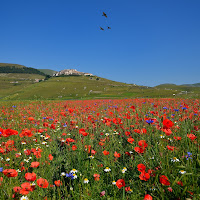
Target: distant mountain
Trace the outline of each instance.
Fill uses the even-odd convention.
[[[34,68],[28,67],[22,65],[14,64],[4,63],[0,63],[0,73],[16,73],[31,74],[38,74],[44,76],[46,75],[42,72]]]
[[[200,83],[196,83],[194,84],[184,84],[180,86],[182,86],[195,87],[200,87]]]
[[[190,84],[186,84],[178,85],[170,83],[165,83],[167,84],[161,84],[154,87],[159,88],[169,88],[173,89],[177,88],[181,88],[196,87],[200,87],[200,83]]]
[[[94,75],[90,73],[86,73],[78,71],[75,69],[65,69],[63,70],[62,70],[54,74],[53,76],[66,76],[73,75],[77,76],[81,75],[90,76],[94,76]]]

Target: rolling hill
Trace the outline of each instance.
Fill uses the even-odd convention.
[[[45,75],[34,73],[0,73],[0,100],[33,100],[56,99],[66,100],[69,99],[74,99],[115,98],[141,98],[152,97],[156,98],[163,97],[161,98],[170,97],[195,98],[200,98],[200,88],[192,86],[192,87],[186,85],[178,86],[174,84],[164,84],[154,87],[139,86],[133,84],[129,84],[113,81],[96,76],[86,76],[82,75],[78,76],[66,76],[50,77],[48,80],[46,75],[47,73],[52,74],[53,70],[49,70],[44,70],[40,71],[36,70]],[[12,69],[12,66],[15,66],[14,71],[17,68],[21,68],[26,69],[27,67],[20,65],[11,64],[7,66]],[[1,63],[0,68],[6,66]]]

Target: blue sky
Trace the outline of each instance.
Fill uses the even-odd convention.
[[[80,71],[92,73],[101,77],[107,78],[112,80],[141,85],[153,86],[164,83],[172,83],[179,84],[200,82],[200,1],[198,0],[69,0],[7,0],[5,1],[0,1],[1,10],[0,15],[0,62],[21,64],[30,67],[52,69],[59,71],[63,69],[74,68]],[[104,28],[110,26],[111,30],[100,31],[100,26]],[[103,11],[108,15],[107,19],[101,15]]]

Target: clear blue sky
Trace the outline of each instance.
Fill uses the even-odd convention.
[[[74,68],[80,71],[92,73],[99,76],[117,81],[142,85],[153,86],[164,83],[172,83],[179,84],[200,82],[200,0],[8,0],[2,1],[0,3],[0,62],[21,64],[30,67],[52,69],[59,71],[63,69]],[[102,31],[98,28],[109,26],[113,29]],[[103,11],[109,15],[107,19],[101,15]]]

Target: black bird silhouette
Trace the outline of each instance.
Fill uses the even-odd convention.
[[[112,28],[108,26],[107,28],[110,29]]]
[[[104,11],[102,16],[105,16],[107,19],[107,16],[105,12]]]
[[[99,27],[101,28],[99,29],[104,31],[105,30],[101,27]]]

